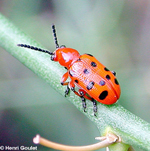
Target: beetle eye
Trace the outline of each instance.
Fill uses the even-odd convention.
[[[61,45],[60,48],[66,48],[66,46],[65,45]]]

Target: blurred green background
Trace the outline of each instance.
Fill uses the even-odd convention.
[[[39,42],[49,50],[54,51],[55,47],[52,35],[51,26],[53,22],[56,26],[59,43],[78,50],[81,54],[86,53],[93,54],[101,62],[106,65],[109,69],[117,72],[117,77],[122,89],[121,97],[119,103],[130,111],[150,123],[149,109],[150,103],[150,66],[150,41],[150,1],[146,0],[131,0],[133,1],[123,0],[118,1],[110,0],[107,1],[103,0],[60,0],[0,0],[0,12],[25,32]],[[96,143],[94,139],[99,133],[95,125],[81,113],[69,102],[55,91],[46,83],[0,47],[0,135],[0,145],[18,146],[34,146],[32,139],[37,133],[52,141],[64,144],[73,145],[86,145]],[[37,146],[39,150],[52,150],[41,146]]]

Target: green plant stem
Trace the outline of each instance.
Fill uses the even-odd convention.
[[[133,147],[137,147],[146,150],[150,150],[150,124],[141,119],[128,111],[121,106],[117,103],[113,105],[109,105],[109,106],[98,103],[98,109],[97,118],[93,114],[93,106],[91,102],[87,100],[87,109],[85,113],[83,111],[80,98],[71,92],[67,98],[72,103],[92,121],[96,124],[101,134],[104,135],[108,132],[112,132],[121,137],[124,144],[129,144],[133,146]],[[64,96],[65,87],[60,86],[60,80],[62,76],[66,71],[63,67],[61,67],[58,63],[50,61],[50,55],[39,52],[33,51],[30,49],[28,49],[17,47],[17,43],[22,43],[31,45],[43,48],[43,47],[16,27],[2,15],[0,15],[0,46],[7,51],[25,65],[51,85],[55,89]]]
[[[129,147],[130,146],[123,143],[116,143],[109,146],[109,151],[127,151]]]

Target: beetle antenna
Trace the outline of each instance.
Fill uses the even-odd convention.
[[[54,43],[55,41],[56,48],[59,48],[59,46],[56,33],[55,25],[53,24],[52,23],[52,28],[54,39]]]
[[[24,44],[17,44],[17,46],[27,48],[34,50],[39,51],[46,53],[50,54],[48,55],[53,55],[53,52],[50,52],[46,50],[32,46]],[[54,43],[55,41],[56,48],[59,48],[59,46],[56,33],[55,25],[53,23],[52,26],[52,30],[54,38]]]
[[[27,48],[38,51],[45,52],[43,53],[48,53],[49,55],[53,55],[53,52],[50,52],[46,50],[32,46],[24,44],[17,44],[17,46]]]

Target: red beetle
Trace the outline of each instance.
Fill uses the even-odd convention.
[[[24,44],[18,44],[18,46],[32,49],[34,50],[43,52],[48,54],[51,55],[51,60],[53,61],[57,61],[68,70],[67,71],[62,77],[61,80],[61,84],[63,85],[67,85],[67,88],[65,92],[65,96],[69,94],[70,89],[77,95],[81,97],[82,103],[85,112],[86,105],[85,98],[92,101],[93,102],[93,106],[94,116],[97,111],[96,101],[108,105],[113,104],[119,99],[121,91],[120,90],[120,86],[115,76],[117,74],[113,71],[110,71],[94,57],[90,54],[86,54],[80,55],[78,51],[74,49],[70,48],[66,48],[64,45],[60,46],[59,45],[57,39],[55,27],[55,25],[52,25],[52,29],[53,31],[56,48],[55,52],[51,52],[36,47]],[[66,82],[69,76],[71,80],[70,82]],[[78,91],[74,90],[76,85],[79,89]]]

